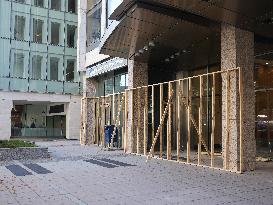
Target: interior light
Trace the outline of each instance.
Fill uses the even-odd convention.
[[[267,115],[259,115],[256,117],[263,118],[267,118]]]
[[[266,62],[266,66],[267,65],[270,63]]]
[[[167,58],[166,57],[165,62],[169,62],[170,60],[171,59]]]
[[[148,46],[144,46],[143,50],[144,49],[146,51],[148,51],[149,47],[148,49]]]
[[[180,55],[180,52],[176,52],[175,55],[178,56]]]

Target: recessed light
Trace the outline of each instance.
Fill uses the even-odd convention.
[[[173,55],[169,58],[174,59],[174,55]]]
[[[152,41],[150,41],[149,44],[149,46],[154,47],[155,45],[156,44]]]
[[[165,58],[165,62],[169,62],[170,61],[168,57],[166,60]]]
[[[142,50],[141,48],[139,51],[140,54],[143,54],[144,52],[143,48]]]
[[[267,65],[270,63],[266,62],[266,66]]]
[[[148,49],[148,46],[144,46],[144,48],[143,49],[147,51],[148,51],[149,47]]]

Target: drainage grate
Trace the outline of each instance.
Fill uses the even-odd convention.
[[[11,171],[14,175],[19,176],[33,175],[32,174],[31,172],[30,172],[18,165],[10,165],[5,167],[7,168],[7,169]]]
[[[33,171],[38,174],[45,174],[52,173],[52,172],[41,166],[37,164],[24,164],[24,166],[25,166]]]
[[[88,159],[90,160],[84,160],[87,162],[100,166],[107,168],[112,168],[119,167],[113,164],[111,164],[104,162],[92,159]]]
[[[118,161],[109,159],[107,158],[99,158],[99,160],[113,164],[120,166],[136,166],[131,164],[130,164]]]

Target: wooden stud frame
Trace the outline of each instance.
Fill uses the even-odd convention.
[[[147,155],[147,145],[148,129],[148,88],[146,88],[148,87],[144,88],[144,93],[145,91],[144,98],[145,96],[144,105],[144,111],[143,115],[144,117],[143,121],[144,125],[144,129],[143,144],[144,152],[143,150],[144,155]]]
[[[180,149],[181,143],[180,145],[181,138],[180,140],[181,136],[181,122],[180,117],[181,117],[180,113],[181,115],[180,106],[181,108],[180,99],[179,92],[182,92],[180,91],[181,87],[181,81],[179,81],[178,84],[178,90],[176,100],[177,98],[177,113],[176,111],[177,115],[176,114],[177,118],[176,120],[177,124],[177,161],[180,161]]]
[[[188,81],[188,95],[187,100],[188,98],[187,104],[188,102],[187,111],[187,163],[190,163],[191,159],[190,161],[191,155],[190,157],[191,150],[190,145],[191,147],[191,100],[192,102],[191,98],[192,90],[191,92],[192,87],[191,82],[191,78],[189,78]]]
[[[230,108],[229,104],[230,99],[229,94],[230,96],[230,74],[228,70],[226,73],[226,131],[225,148],[225,160],[224,169],[227,170],[229,169],[228,165],[229,155],[229,130],[230,126],[229,117]]]
[[[172,138],[171,140],[172,136],[172,102],[168,104],[169,108],[168,107],[169,112],[168,112],[167,129],[167,159],[170,160],[171,160],[172,155],[171,154],[171,144]],[[169,82],[168,87],[168,98],[170,99],[172,94],[171,93],[173,92],[172,87],[172,83]]]
[[[239,88],[240,104],[240,134],[239,138],[240,148],[240,157],[239,172],[242,173],[244,168],[243,167],[243,81],[242,68],[238,68],[239,70]]]
[[[188,129],[187,142],[187,162],[184,164],[191,164],[190,148],[191,136],[191,126],[194,126],[198,133],[198,166],[220,169],[215,166],[214,138],[215,138],[215,120],[216,82],[216,74],[224,74],[226,90],[226,132],[227,136],[224,142],[225,144],[224,161],[223,170],[234,172],[228,165],[229,156],[230,121],[229,117],[230,105],[230,75],[232,71],[239,73],[240,114],[240,149],[240,157],[239,166],[236,172],[243,173],[243,129],[242,110],[243,105],[242,101],[243,91],[243,81],[242,72],[240,68],[224,70],[211,73],[200,75],[173,81],[129,89],[122,93],[118,94],[114,94],[98,98],[91,98],[87,97],[82,99],[82,106],[81,110],[83,121],[86,116],[83,111],[85,104],[88,99],[92,99],[92,105],[94,110],[96,129],[93,130],[93,142],[100,143],[99,136],[102,135],[99,128],[103,128],[104,123],[103,118],[104,114],[112,111],[112,119],[115,120],[116,108],[115,102],[115,97],[118,96],[118,107],[122,107],[123,111],[123,115],[122,132],[124,137],[123,140],[123,147],[125,152],[127,148],[128,110],[128,94],[132,94],[132,108],[137,115],[138,116],[132,119],[132,134],[136,133],[134,129],[140,130],[142,126],[138,123],[143,119],[140,120],[141,107],[139,102],[141,97],[140,93],[140,89],[145,88],[145,99],[143,109],[144,146],[144,155],[147,155],[147,147],[148,129],[148,90],[150,86],[152,90],[152,115],[153,141],[148,157],[153,157],[154,148],[157,138],[160,138],[160,158],[162,157],[163,149],[163,138],[162,129],[164,125],[165,118],[168,114],[167,125],[167,160],[171,160],[172,113],[173,95],[172,83],[176,82],[178,85],[178,92],[183,92],[183,82],[186,81],[188,85],[188,95],[183,97],[183,93],[178,98],[176,95],[176,111],[175,120],[177,124],[176,134],[177,146],[177,161],[183,163],[178,159],[180,158],[181,124],[181,103],[186,104],[187,131]],[[212,76],[211,97],[212,116],[211,121],[211,125],[212,125],[210,138],[211,142],[210,152],[210,166],[201,165],[201,146],[203,142],[202,135],[202,122],[203,108],[202,104],[203,100],[203,82],[204,76]],[[199,126],[192,117],[192,78],[199,78],[200,82],[200,94],[199,117]],[[154,100],[155,94],[155,86],[159,85],[160,91],[160,124],[156,133],[154,133],[155,113],[155,104]],[[165,108],[164,109],[163,86],[168,83],[168,97],[169,99]],[[137,90],[137,98],[138,104],[134,106],[134,91]],[[107,111],[106,101],[109,97],[112,102],[108,110]],[[120,95],[124,94],[124,102],[120,101]],[[138,147],[137,153],[140,154],[139,139],[138,140]],[[81,140],[84,141],[84,133],[82,133]],[[137,125],[133,121],[137,119]],[[102,143],[103,145],[103,138],[101,138]],[[120,120],[117,124],[120,125]]]
[[[140,102],[140,89],[138,89],[137,92],[137,154],[140,154],[140,129],[141,125],[140,114],[141,110],[140,112],[141,107]]]
[[[214,153],[215,137],[215,123],[216,119],[215,112],[215,103],[216,87],[215,74],[212,74],[212,116],[211,121],[212,121],[211,125],[212,123],[211,138],[211,167],[214,167],[215,159]]]
[[[164,107],[164,103],[163,90],[163,84],[160,84],[160,118],[163,114],[164,110],[163,111]],[[160,133],[160,154],[159,156],[162,160],[163,148],[163,131],[162,131]],[[163,121],[162,127],[161,129],[163,130],[164,128],[164,123]]]
[[[201,163],[201,157],[202,147],[202,143],[203,127],[202,129],[203,125],[202,119],[203,113],[203,76],[200,76],[199,82],[200,84],[199,90],[200,92],[200,97],[199,114],[199,125],[198,142],[198,165],[202,164]]]

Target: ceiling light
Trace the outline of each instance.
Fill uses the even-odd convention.
[[[173,55],[169,58],[174,59],[174,55]]]
[[[146,51],[148,51],[149,47],[148,49],[148,46],[144,46],[143,50],[144,49]]]
[[[267,65],[270,63],[266,62],[266,66]]]
[[[180,52],[176,52],[175,55],[178,56],[180,55]]]
[[[149,44],[149,46],[154,47],[155,45],[156,44],[152,41],[150,41]]]
[[[142,50],[141,48],[139,51],[140,54],[143,54],[144,52],[143,48]]]
[[[165,62],[169,62],[170,60],[171,59],[167,58],[166,57]]]

